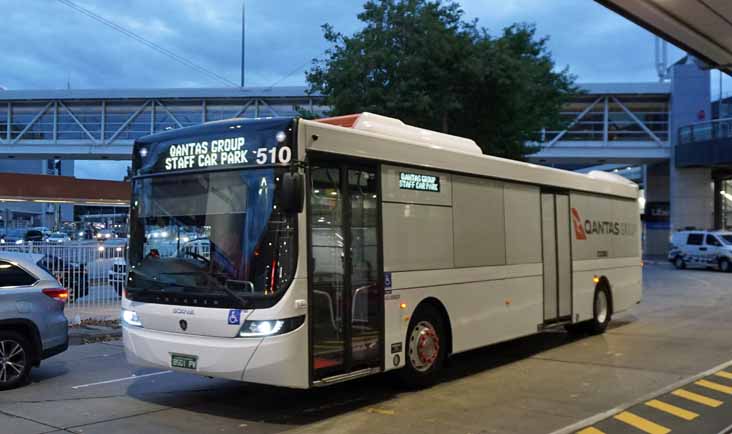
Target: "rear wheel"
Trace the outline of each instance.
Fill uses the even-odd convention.
[[[719,262],[719,270],[722,272],[727,273],[731,271],[732,269],[732,264],[731,264],[729,259],[725,258],[721,258]]]
[[[674,266],[678,269],[684,269],[686,268],[686,264],[682,257],[678,256],[674,259]]]
[[[409,325],[406,345],[405,366],[400,372],[403,382],[412,387],[426,387],[435,383],[444,364],[446,356],[446,341],[445,326],[443,318],[439,311],[430,305],[422,305],[413,315]]]
[[[566,326],[565,329],[571,333],[576,333],[601,334],[605,332],[612,318],[612,313],[610,293],[606,283],[601,282],[596,288],[593,303],[593,318],[587,321]]]
[[[6,331],[0,331],[0,390],[5,390],[14,388],[27,383],[31,370],[30,343],[26,338],[16,332]]]
[[[593,307],[593,319],[588,322],[588,331],[593,334],[600,334],[604,333],[611,320],[612,315],[610,301],[610,295],[608,290],[604,284],[596,289]]]

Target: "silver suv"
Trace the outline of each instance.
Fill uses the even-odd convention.
[[[15,388],[28,382],[31,367],[40,365],[41,361],[68,349],[68,323],[63,311],[68,293],[49,272],[37,263],[42,260],[43,255],[9,252],[0,252],[0,390]]]

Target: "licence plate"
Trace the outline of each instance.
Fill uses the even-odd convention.
[[[171,354],[171,367],[195,370],[197,369],[197,356],[177,354]]]

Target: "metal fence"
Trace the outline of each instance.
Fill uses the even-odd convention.
[[[125,256],[125,240],[109,240],[101,243],[94,241],[75,241],[56,244],[44,242],[28,242],[21,244],[0,244],[0,251],[11,251],[38,254],[38,263],[53,275],[69,292],[69,300],[66,310],[67,315],[71,321],[92,318],[112,318],[118,315],[121,296],[127,277],[127,266]]]

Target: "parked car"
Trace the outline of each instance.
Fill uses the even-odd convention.
[[[671,248],[668,255],[668,259],[676,268],[681,269],[688,267],[716,268],[723,272],[732,272],[732,232],[716,231],[690,230],[677,232],[672,235]]]
[[[99,231],[96,235],[96,239],[101,241],[106,240],[113,239],[117,238],[117,234],[113,231],[108,229],[104,229]]]
[[[31,229],[27,231],[23,237],[23,241],[28,242],[41,242],[45,241],[46,237],[43,231],[35,229]]]
[[[47,254],[42,256],[38,262],[39,265],[44,268],[69,290],[69,302],[73,302],[89,294],[89,278],[87,270],[84,264],[62,259],[54,255]]]
[[[9,229],[0,238],[0,244],[23,244],[23,237],[26,231],[22,229]]]
[[[48,243],[59,244],[71,241],[71,239],[68,234],[67,234],[63,232],[54,232],[49,235],[46,240]]]
[[[117,294],[121,296],[126,283],[127,275],[127,264],[124,258],[117,257],[112,259],[112,265],[108,273],[109,285],[116,290]]]
[[[11,252],[0,252],[0,390],[10,389],[26,384],[30,375],[31,368],[39,366],[41,361],[64,351],[68,348],[68,323],[64,313],[64,306],[69,294],[51,274],[38,265],[43,255]]]

